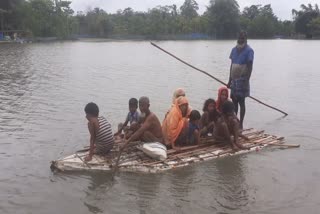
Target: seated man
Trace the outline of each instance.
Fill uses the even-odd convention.
[[[147,97],[141,97],[139,100],[139,108],[141,112],[141,115],[140,115],[142,122],[137,131],[133,133],[126,142],[124,146],[125,146],[130,142],[138,140],[140,140],[144,142],[158,142],[162,143],[163,141],[162,131],[160,122],[156,115],[149,110],[150,105],[149,98]]]
[[[240,125],[239,121],[236,116],[234,110],[234,104],[230,101],[226,101],[222,106],[222,115],[218,120],[215,127],[214,132],[214,138],[219,142],[225,142],[229,144],[233,150],[242,149],[247,149],[247,148],[240,144],[238,140],[238,139],[241,134],[239,134],[240,129]],[[230,137],[233,136],[233,139]]]
[[[188,101],[186,97],[181,96],[176,99],[175,105],[171,108],[169,112],[166,116],[163,122],[162,126],[162,130],[164,137],[165,142],[164,142],[168,148],[179,149],[177,145],[181,146],[185,144],[186,144],[188,132],[188,121],[187,117],[188,109]]]

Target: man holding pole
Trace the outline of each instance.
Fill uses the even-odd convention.
[[[245,105],[245,98],[250,96],[250,86],[249,81],[251,76],[253,65],[254,56],[254,52],[252,48],[247,44],[247,33],[243,31],[239,33],[236,47],[233,48],[230,55],[231,63],[229,81],[227,85],[231,90],[231,98],[234,104],[236,115],[238,112],[238,106],[240,106],[240,128],[243,128],[243,122],[246,110]]]

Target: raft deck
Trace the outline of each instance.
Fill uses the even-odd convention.
[[[119,163],[119,171],[153,173],[154,173],[187,166],[198,162],[202,162],[214,159],[257,151],[269,146],[280,145],[284,143],[284,138],[266,134],[262,131],[258,131],[253,129],[246,129],[242,134],[249,138],[249,141],[244,139],[239,139],[240,143],[249,149],[245,150],[233,151],[229,146],[224,143],[218,143],[211,137],[201,139],[201,145],[182,147],[180,151],[172,150],[168,150],[167,153],[168,158],[164,161],[159,161],[152,159],[137,148],[143,143],[139,142],[132,142],[128,148],[122,153]],[[102,156],[94,155],[91,161],[87,162],[84,161],[85,156],[88,155],[88,151],[80,151],[66,157],[51,162],[51,169],[56,169],[62,171],[111,171],[115,165],[121,143],[118,143],[110,153],[106,156]]]

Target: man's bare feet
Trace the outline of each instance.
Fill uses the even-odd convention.
[[[239,143],[236,145],[239,149],[244,150],[248,149],[248,148]]]
[[[231,146],[232,152],[236,152],[239,151],[239,148],[233,144],[231,144]]]
[[[174,146],[173,149],[176,151],[180,151],[181,149],[182,148],[178,146]]]

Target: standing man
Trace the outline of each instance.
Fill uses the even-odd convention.
[[[240,106],[240,128],[243,129],[243,122],[246,110],[245,105],[245,98],[250,96],[250,86],[249,81],[251,76],[253,65],[254,56],[254,52],[252,48],[247,44],[247,33],[243,31],[239,33],[236,47],[233,48],[230,55],[231,63],[229,81],[227,86],[231,89],[231,98],[234,104],[235,108],[235,113],[238,114],[238,106]]]

